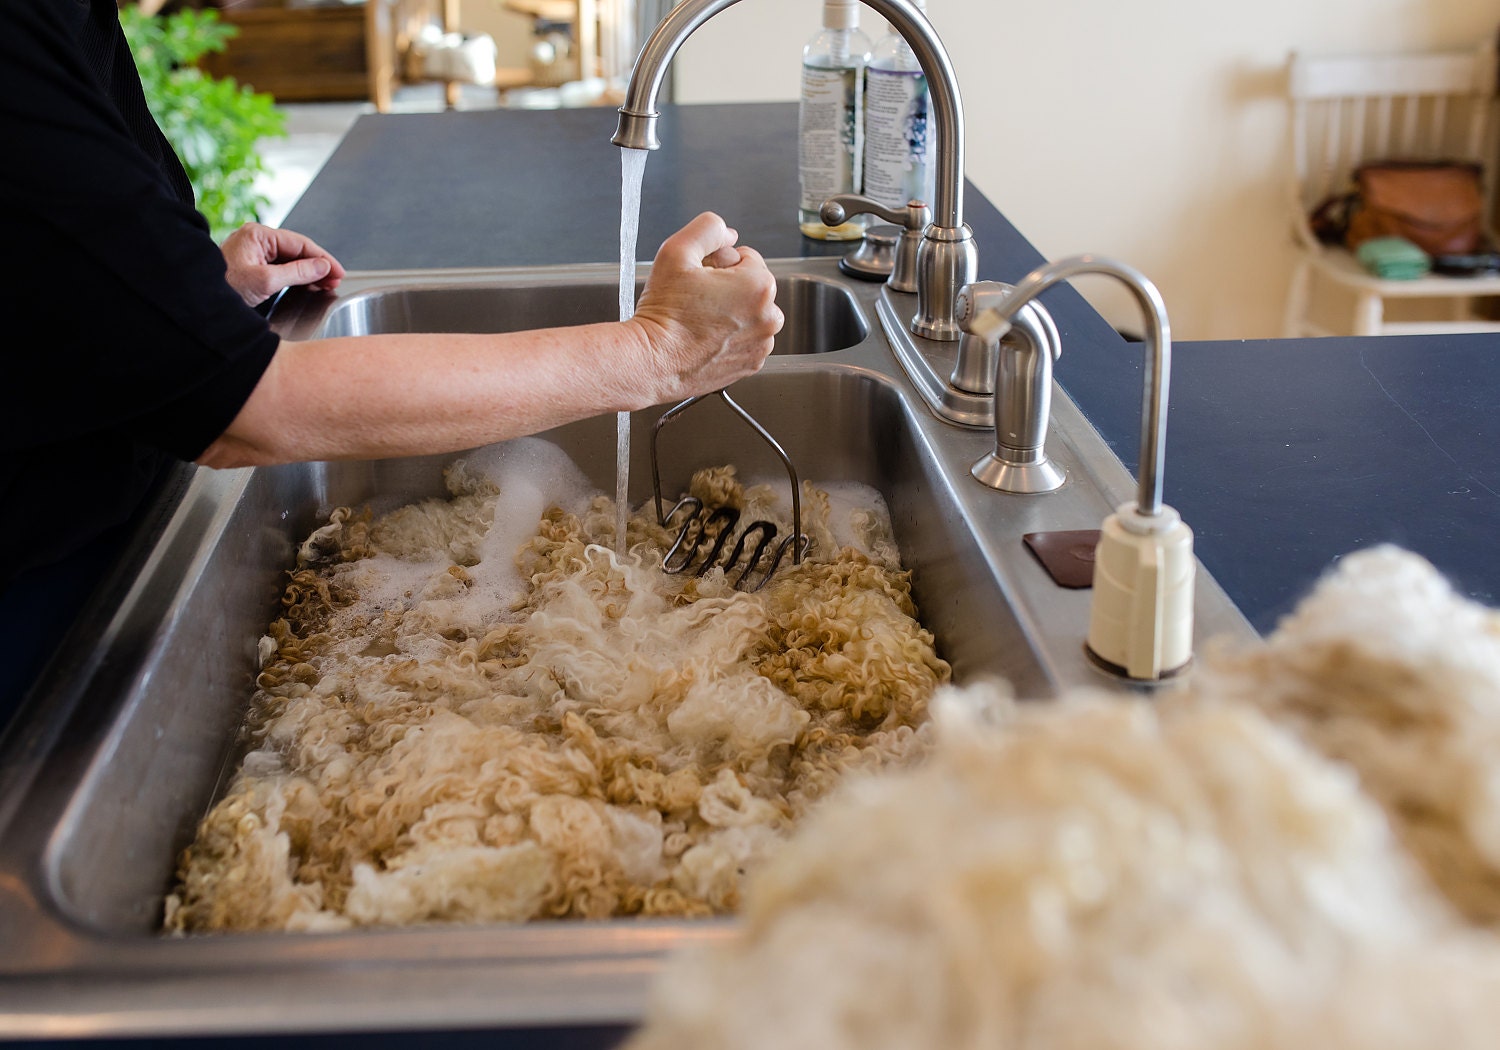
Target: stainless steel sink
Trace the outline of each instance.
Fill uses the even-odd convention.
[[[440,494],[443,457],[196,473],[134,584],[97,636],[66,655],[27,718],[0,743],[0,960],[0,1032],[24,1035],[351,1030],[634,1021],[664,952],[685,943],[724,936],[731,923],[630,921],[379,930],[325,935],[223,935],[168,939],[157,932],[175,861],[221,782],[252,687],[256,641],[270,617],[295,546],[331,508],[379,497],[406,500]],[[968,468],[993,442],[985,433],[944,424],[921,405],[873,320],[876,287],[842,281],[830,259],[774,262],[789,326],[764,372],[736,386],[737,398],[779,438],[808,479],[864,482],[883,493],[909,567],[920,612],[960,681],[1003,675],[1022,696],[1044,698],[1076,684],[1124,688],[1094,668],[1083,653],[1089,592],[1059,589],[1022,547],[1025,532],[1095,527],[1132,489],[1131,478],[1061,391],[1056,391],[1051,451],[1070,476],[1063,490],[1039,498],[999,494],[969,479]],[[424,329],[489,331],[603,319],[614,309],[613,267],[352,275],[337,296],[290,298],[272,319],[293,337]],[[668,485],[681,484],[696,467],[728,461],[752,474],[776,471],[760,441],[713,403],[675,423],[664,466]],[[613,487],[614,421],[597,418],[549,433],[603,490]],[[1201,566],[1196,608],[1199,635],[1253,633]],[[634,416],[633,498],[646,498],[651,410]]]
[[[318,320],[316,332],[301,332],[297,337],[326,337],[396,332],[465,332],[498,333],[618,319],[618,270],[611,267],[577,268],[565,276],[553,271],[532,271],[532,277],[497,285],[489,274],[453,271],[437,276],[430,272],[360,275],[340,296],[336,305]],[[866,339],[871,326],[852,291],[836,281],[804,273],[784,273],[778,283],[776,302],[787,319],[772,353],[793,355],[826,353],[851,347]]]

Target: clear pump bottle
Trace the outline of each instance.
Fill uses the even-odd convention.
[[[933,204],[935,174],[931,161],[927,82],[908,43],[888,24],[887,32],[875,46],[866,75],[865,102],[865,147],[863,167],[863,194],[889,207],[900,208],[913,198]],[[920,9],[926,10],[925,0],[913,0]]]
[[[837,227],[825,227],[818,214],[822,202],[835,194],[857,192],[862,189],[861,171],[864,157],[864,74],[870,55],[870,40],[859,28],[859,0],[823,0],[823,29],[804,47],[799,118],[799,226],[804,236],[821,240],[855,240],[863,236],[864,215]]]

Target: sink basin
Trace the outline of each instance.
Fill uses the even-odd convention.
[[[8,1034],[80,1036],[628,1023],[641,1017],[646,988],[667,950],[726,935],[733,922],[624,920],[299,934],[163,937],[158,930],[176,859],[225,776],[256,669],[256,642],[270,619],[297,545],[331,508],[381,497],[407,501],[441,494],[443,457],[195,472],[165,527],[152,537],[143,567],[96,635],[76,641],[0,749],[0,976],[0,1025]],[[1056,390],[1049,450],[1071,481],[1040,499],[993,492],[970,479],[967,467],[992,445],[989,434],[944,423],[924,407],[872,320],[878,289],[840,280],[832,260],[773,261],[790,324],[763,372],[735,386],[736,396],[783,444],[807,479],[866,483],[883,494],[913,582],[914,598],[958,681],[1002,675],[1025,697],[1044,698],[1081,683],[1123,689],[1084,657],[1089,592],[1057,587],[1022,546],[1026,532],[1093,527],[1132,491],[1132,480],[1064,394]],[[615,307],[612,267],[351,275],[337,296],[289,298],[273,315],[273,325],[295,337],[422,329],[486,331],[603,319]],[[664,445],[664,482],[678,488],[697,467],[732,461],[747,475],[776,476],[777,464],[759,440],[714,401],[675,422]],[[603,491],[613,488],[614,420],[594,418],[548,432]],[[1247,637],[1254,633],[1200,566],[1197,633]],[[649,494],[648,438],[659,409],[633,416],[632,499]]]
[[[316,338],[396,332],[461,332],[502,333],[550,326],[588,324],[618,319],[618,275],[614,267],[576,267],[561,281],[555,271],[497,285],[495,281],[456,272],[438,280],[430,274],[399,273],[358,276],[353,287],[344,289],[336,305],[323,316],[316,330],[297,337]],[[772,353],[789,355],[816,354],[849,348],[866,339],[871,326],[851,291],[837,282],[804,273],[786,272],[779,276],[776,301],[786,317]],[[637,283],[637,298],[643,283]]]

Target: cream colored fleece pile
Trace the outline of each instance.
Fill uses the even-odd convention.
[[[934,705],[938,739],[919,768],[849,781],[834,792],[748,885],[743,930],[732,941],[679,958],[657,985],[649,1019],[630,1050],[770,1048],[995,1050],[1419,1050],[1494,1047],[1500,1034],[1500,942],[1487,926],[1500,910],[1496,889],[1500,832],[1500,616],[1458,597],[1421,558],[1385,547],[1347,558],[1267,643],[1248,652],[1208,654],[1185,689],[1152,701],[1079,693],[1055,703],[1017,705],[994,686],[944,691]]]
[[[719,571],[697,581],[659,571],[665,531],[641,515],[629,523],[630,557],[613,555],[614,509],[549,445],[521,442],[498,454],[527,461],[460,462],[447,473],[452,497],[404,507],[373,521],[344,509],[308,539],[284,597],[285,616],[272,625],[254,704],[253,750],[181,859],[179,886],[166,905],[171,930],[325,929],[438,921],[518,921],[545,916],[708,915],[737,908],[740,880],[830,786],[848,771],[905,763],[924,746],[927,699],[949,671],[918,622],[883,508],[859,505],[861,493],[806,488],[802,505],[815,546],[802,567],[785,566],[759,594],[736,593]],[[726,469],[696,479],[696,495],[744,506],[749,517],[779,516],[770,490],[744,489]]]

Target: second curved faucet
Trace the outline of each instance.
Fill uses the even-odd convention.
[[[1161,498],[1171,354],[1170,328],[1164,303],[1156,286],[1137,269],[1108,258],[1085,255],[1059,260],[1032,271],[1014,287],[986,281],[963,288],[956,299],[963,328],[995,347],[1014,330],[1022,335],[1010,353],[1000,353],[995,377],[996,451],[974,466],[974,476],[990,486],[1013,492],[1046,492],[1063,484],[1062,472],[1049,464],[1043,446],[1050,403],[1051,368],[1045,334],[1026,313],[1040,307],[1034,300],[1046,289],[1075,276],[1092,273],[1113,276],[1125,284],[1142,310],[1145,332],[1145,366],[1137,495],[1105,518],[1096,547],[1086,651],[1105,670],[1138,682],[1160,681],[1182,672],[1192,660],[1196,565],[1191,530]]]

